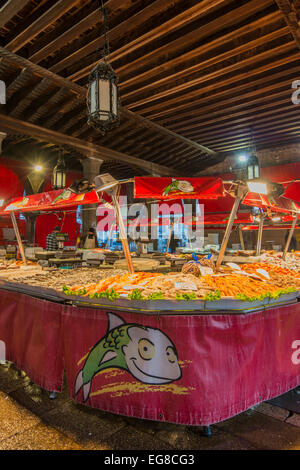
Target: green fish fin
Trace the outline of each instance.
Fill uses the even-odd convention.
[[[117,353],[113,351],[107,351],[104,355],[100,362],[99,361],[99,366],[106,362],[107,362],[117,357]]]
[[[108,323],[107,334],[112,330],[115,328],[125,324],[124,320],[120,317],[117,315],[113,313],[107,313],[108,319]]]

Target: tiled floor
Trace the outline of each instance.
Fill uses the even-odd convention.
[[[9,367],[0,365],[0,450],[13,449],[39,449],[62,450],[90,449],[111,450],[175,450],[264,449],[300,449],[300,415],[290,413],[286,410],[264,403],[236,417],[213,426],[213,436],[208,438],[203,435],[202,429],[123,417],[99,411],[74,403],[68,396],[66,390],[54,400],[49,400],[49,394],[31,383],[25,374],[20,374],[11,364]]]

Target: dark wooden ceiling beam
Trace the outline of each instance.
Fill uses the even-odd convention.
[[[219,126],[219,130],[215,127],[211,130],[204,129],[203,131],[198,133],[200,139],[207,142],[211,139],[217,142],[220,139],[227,138],[231,137],[232,138],[239,133],[247,132],[251,134],[250,128],[255,129],[263,129],[269,127],[276,126],[286,122],[292,122],[296,119],[298,119],[299,113],[299,109],[292,110],[290,106],[288,109],[290,110],[288,114],[285,114],[284,109],[281,117],[280,112],[282,111],[280,107],[277,106],[273,111],[272,115],[266,118],[259,119],[260,114],[258,113],[253,121],[250,119],[245,119],[244,123],[238,124],[232,126],[230,121],[228,121],[227,125]]]
[[[55,107],[49,111],[44,115],[42,115],[40,119],[41,119],[44,127],[51,128],[57,122],[65,111],[66,111],[67,113],[71,106],[75,107],[74,106],[74,96],[70,95],[64,98],[60,101],[59,102],[57,107]],[[36,122],[34,123],[38,124],[39,120],[35,120]]]
[[[38,98],[32,99],[28,106],[23,111],[22,115],[22,119],[27,120],[33,121],[36,114],[45,104],[50,104],[48,103],[52,101],[51,100],[58,92],[57,90],[53,89],[53,85],[47,88],[49,89],[44,91]]]
[[[282,129],[272,132],[272,131],[262,135],[255,138],[255,143],[257,148],[262,148],[266,143],[269,144],[272,140],[276,138],[279,140],[281,135],[283,143],[287,139],[292,137],[294,135],[298,135],[300,132],[299,126],[291,126],[290,128]],[[217,147],[219,152],[224,152],[235,151],[241,149],[249,148],[249,139],[242,138],[238,138],[229,143],[224,143],[216,144],[215,147],[216,149]]]
[[[292,7],[291,3],[287,0],[275,0],[282,14],[297,45],[300,50],[300,36],[299,19],[297,13]]]
[[[29,57],[33,62],[38,63],[45,59],[61,48],[62,44],[66,44],[73,41],[90,28],[102,22],[102,16],[98,7],[96,10],[67,30],[45,46]],[[173,6],[175,0],[158,0],[145,7],[139,12],[125,20],[116,26],[110,28],[109,35],[110,41],[121,36],[124,29],[129,35],[130,29],[136,28],[142,22],[146,21],[153,16],[158,13]],[[73,64],[77,60],[84,58],[91,53],[96,51],[103,46],[104,40],[104,35],[99,27],[99,36],[81,48],[77,48],[76,55],[72,53],[60,62],[60,66],[56,65],[53,69],[56,73]],[[117,11],[123,3],[118,0],[118,5],[116,5],[116,0],[109,0],[105,3],[105,7],[108,13],[110,21],[114,9]]]
[[[86,100],[86,95],[87,91],[86,88],[79,86],[71,81],[63,78],[21,57],[2,47],[0,47],[0,57],[4,57],[5,59],[22,67],[26,67],[31,70],[35,74],[49,79],[63,87],[67,88],[78,95],[82,99]],[[121,114],[124,119],[129,119],[136,123],[139,126],[152,129],[156,132],[170,137],[179,142],[184,142],[189,147],[195,148],[202,152],[212,155],[214,152],[195,142],[189,140],[174,132],[148,120],[141,116],[140,116],[121,106]]]
[[[41,118],[46,115],[48,119],[53,113],[57,113],[57,109],[66,104],[70,99],[75,99],[69,95],[69,91],[65,88],[59,88],[55,93],[50,96],[45,103],[40,106],[36,107],[36,109],[31,109],[32,113],[30,121],[34,123]]]
[[[154,94],[152,93],[141,99],[133,100],[127,104],[127,109],[135,109],[139,108],[139,112],[144,112],[146,104],[166,97],[183,91],[186,93],[188,89],[200,84],[206,81],[219,78],[220,77],[233,72],[238,71],[244,67],[250,67],[262,61],[272,59],[278,55],[291,52],[295,47],[294,42],[289,42],[270,49],[259,54],[255,54],[245,59],[228,66],[222,67],[214,72],[210,72],[204,75],[191,80],[189,80],[179,85],[176,85],[158,93]],[[199,94],[198,90],[191,92],[195,95]],[[247,75],[252,75],[249,71]],[[300,54],[297,53],[300,58]],[[255,68],[253,72],[255,74]],[[172,100],[168,100],[169,103]]]
[[[171,175],[177,173],[175,169],[156,164],[128,155],[101,146],[95,145],[85,141],[48,129],[1,114],[0,115],[2,131],[11,134],[15,133],[20,134],[21,132],[34,138],[40,140],[45,140],[52,143],[60,145],[66,145],[72,147],[83,155],[89,158],[94,158],[104,160],[110,159],[123,162],[129,165],[134,165],[142,168],[147,171],[151,172],[155,171],[163,175]]]
[[[234,10],[214,19],[196,30],[192,30],[184,36],[179,38],[145,54],[128,64],[124,65],[123,69],[120,68],[117,70],[119,74],[124,70],[128,75],[131,71],[135,72],[140,70],[138,69],[145,66],[149,67],[153,63],[161,63],[166,55],[169,56],[173,53],[178,57],[178,51],[186,51],[186,49],[190,44],[190,48],[197,41],[202,40],[215,34],[220,32],[226,28],[233,27],[233,25],[240,24],[257,12],[262,9],[262,0],[250,0],[247,5],[243,5]],[[263,2],[265,7],[273,3],[272,1]]]
[[[261,95],[254,99],[249,100],[248,102],[241,100],[235,99],[229,100],[232,105],[227,107],[226,110],[222,111],[217,106],[211,107],[210,116],[212,117],[214,116],[221,119],[224,112],[228,117],[230,112],[231,117],[233,117],[235,112],[241,110],[245,110],[249,115],[252,111],[255,115],[256,110],[256,106],[263,106],[259,109],[265,109],[264,106],[267,107],[268,105],[273,106],[276,100],[282,97],[291,99],[291,94],[290,90],[285,88],[273,92],[272,96],[265,95],[263,91],[261,91]],[[195,131],[197,127],[196,121],[194,124]]]
[[[151,27],[151,30],[131,41],[117,50],[110,53],[110,58],[111,62],[118,60],[124,56],[133,52],[137,49],[145,46],[151,42],[168,34],[172,31],[175,31],[193,21],[197,19],[201,16],[208,13],[211,9],[222,3],[222,0],[204,0],[189,8],[155,28]],[[63,59],[52,67],[51,70],[57,73],[80,60],[93,52],[97,49],[99,43],[97,41],[87,45],[81,49],[76,51],[71,55]],[[143,11],[130,19],[131,27],[135,28],[139,22],[145,22],[145,20],[153,15],[154,7],[159,13],[163,4],[163,0],[155,0],[147,9],[147,15]],[[76,81],[88,75],[97,62],[94,62],[76,73],[68,77]],[[110,30],[110,38],[111,40],[114,32],[116,39],[128,31],[128,23],[126,21],[114,30]]]
[[[227,84],[226,80],[223,82],[222,91],[217,91],[217,87],[206,87],[202,90],[207,90],[207,96],[200,101],[199,100],[199,105],[203,106],[207,103],[218,100],[221,105],[224,99],[226,100],[229,94],[237,95],[238,94],[242,95],[249,90],[253,89],[255,87],[262,89],[267,84],[269,84],[276,80],[281,83],[280,81],[288,76],[298,76],[300,73],[300,66],[290,67],[288,71],[284,70],[279,72],[270,74],[254,80],[250,76],[250,81],[244,81],[241,85],[237,85],[243,80],[241,79],[236,81],[233,88],[232,82],[229,87],[224,89]],[[191,116],[191,109],[192,109],[195,118],[198,114],[194,108],[195,104],[197,107],[197,99],[190,110],[185,112],[183,107],[181,112],[178,108],[175,116],[170,116],[164,120],[167,126],[172,128],[174,131],[179,125],[182,132],[182,125],[188,124],[186,120]],[[208,95],[208,91],[213,91],[212,95]],[[179,120],[179,124],[175,122]]]
[[[212,128],[206,126],[198,131],[198,137],[206,139],[215,136],[232,135],[236,133],[251,128],[261,127],[274,124],[275,126],[277,122],[283,122],[293,120],[297,113],[299,114],[299,110],[290,103],[287,100],[284,106],[279,103],[273,104],[272,108],[268,111],[262,112],[254,109],[250,111],[247,117],[235,119],[232,121],[229,119],[221,121],[219,125]]]
[[[195,132],[191,130],[185,132],[199,135],[204,130],[208,128],[213,129],[216,124],[216,129],[230,122],[232,123],[233,127],[241,122],[245,122],[253,123],[259,117],[271,114],[278,113],[278,108],[287,110],[291,108],[292,103],[289,95],[288,94],[281,99],[277,98],[276,103],[271,97],[268,103],[266,100],[263,104],[250,108],[246,108],[240,111],[228,114],[224,110],[214,114],[211,118],[206,120],[202,118],[195,122],[193,127],[189,126],[189,129],[195,129]]]
[[[8,100],[7,99],[6,110],[7,114],[11,114],[15,112],[19,108],[20,104],[23,100],[24,96],[28,95],[33,92],[39,82],[38,78],[34,81],[32,81],[28,84],[24,86],[14,93],[12,97]]]
[[[171,80],[171,77],[177,76],[176,74],[172,74],[172,70],[176,67],[180,66],[185,69],[178,73],[195,70],[194,67],[188,68],[183,64],[195,58],[210,52],[212,56],[214,50],[229,44],[233,41],[239,39],[239,40],[253,31],[263,28],[266,24],[270,25],[278,22],[280,18],[280,12],[274,12],[264,17],[259,19],[239,28],[238,28],[211,41],[206,42],[200,46],[173,58],[166,62],[161,63],[157,66],[152,67],[144,72],[127,79],[123,77],[120,86],[123,89],[136,84],[137,82],[149,80],[152,76],[157,77],[160,73],[170,71],[167,78]],[[115,70],[119,74],[123,70],[119,68]],[[201,63],[197,63],[195,67],[202,66],[202,60]],[[124,73],[128,73],[126,67],[124,69]]]
[[[5,4],[0,9],[0,28],[1,28],[5,25],[16,15],[28,4],[30,0],[7,0]]]
[[[285,56],[256,67],[251,71],[239,72],[231,77],[222,79],[221,83],[215,82],[205,85],[205,84],[201,87],[201,91],[203,94],[207,94],[212,91],[216,92],[217,86],[230,86],[233,91],[236,85],[242,81],[251,79],[257,75],[263,74],[270,71],[274,71],[278,68],[288,64],[293,63],[299,60],[299,53],[296,52],[292,54],[286,54]],[[199,89],[181,97],[171,99],[166,103],[155,104],[147,108],[147,112],[144,112],[145,116],[150,119],[157,119],[163,116],[166,116],[164,118],[159,120],[159,122],[170,122],[172,119],[171,115],[174,114],[179,117],[179,110],[186,110],[188,104],[191,102],[195,105],[201,106],[204,97],[199,98]]]
[[[288,91],[291,93],[288,88],[292,81],[288,80],[281,82],[275,82],[275,83],[265,87],[252,90],[242,95],[237,95],[230,98],[222,101],[222,109],[227,109],[225,110],[229,112],[234,109],[230,107],[231,103],[235,105],[235,108],[240,105],[238,103],[242,101],[242,106],[246,107],[265,100],[268,92],[271,93],[273,98],[284,89],[284,91]],[[220,109],[220,103],[218,100],[214,100],[211,105],[205,106],[202,107],[203,113],[208,113],[211,115],[212,112]],[[185,130],[185,125],[188,125],[188,121],[182,121],[181,133]],[[194,125],[193,130],[197,127]],[[277,92],[277,88],[279,91]]]
[[[189,81],[189,74],[193,74],[200,71],[203,76],[205,68],[214,67],[219,63],[221,67],[223,62],[235,58],[236,58],[238,62],[242,62],[242,54],[246,52],[248,58],[251,50],[256,54],[258,46],[267,45],[267,43],[279,38],[282,38],[290,34],[288,27],[284,27],[269,34],[264,35],[259,38],[217,55],[214,55],[208,59],[204,60],[199,59],[199,63],[189,67],[183,67],[183,70],[178,71],[163,78],[160,78],[155,80],[153,75],[153,80],[145,85],[138,85],[140,78],[139,74],[135,80],[134,89],[128,92],[122,88],[126,88],[126,83],[123,82],[120,87],[124,103],[129,102],[133,99],[141,94],[147,93],[151,93],[163,86],[170,87],[172,93],[170,85],[180,79],[184,79],[186,83],[193,85],[193,80]]]
[[[32,23],[19,34],[11,40],[6,44],[6,48],[11,51],[14,52],[18,51],[21,48],[28,42],[52,24],[57,20],[65,13],[78,3],[81,0],[59,0],[50,8],[46,12],[40,16]]]

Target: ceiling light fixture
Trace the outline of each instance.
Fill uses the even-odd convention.
[[[88,124],[98,130],[104,135],[107,131],[120,124],[119,107],[118,78],[111,66],[107,61],[107,56],[109,59],[109,50],[107,16],[107,11],[103,5],[103,1],[99,0],[99,8],[103,18],[104,36],[104,44],[102,52],[102,59],[92,71],[89,76],[89,83],[87,99],[88,115]]]

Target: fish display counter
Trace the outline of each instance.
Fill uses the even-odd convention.
[[[258,403],[278,396],[300,385],[300,305],[295,292],[256,303],[233,303],[232,299],[210,300],[140,299],[95,297],[72,295],[49,288],[2,280],[0,284],[0,344],[5,348],[5,358],[27,373],[33,382],[46,390],[61,392],[65,373],[70,397],[80,403],[109,412],[138,418],[162,421],[186,425],[207,426],[229,418],[248,409]]]

